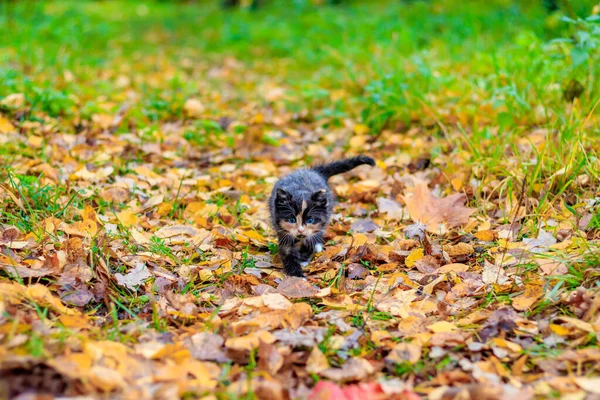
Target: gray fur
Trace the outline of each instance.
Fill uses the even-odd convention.
[[[302,267],[308,264],[316,251],[322,251],[323,236],[329,223],[333,208],[334,198],[327,181],[329,177],[349,171],[357,166],[365,164],[374,165],[374,160],[367,156],[360,156],[338,161],[323,165],[317,166],[312,169],[300,169],[280,179],[275,185],[269,200],[269,206],[272,224],[278,234],[279,246],[279,254],[284,265],[284,270],[288,275],[304,277]]]
[[[300,169],[280,179],[275,185],[269,199],[269,205],[272,225],[276,228],[278,227],[277,215],[275,205],[276,194],[278,189],[283,189],[292,195],[293,201],[300,206],[303,200],[308,202],[314,193],[320,190],[325,190],[328,205],[327,210],[327,221],[328,223],[332,211],[334,198],[332,194],[326,179],[321,175],[313,170],[305,169]]]

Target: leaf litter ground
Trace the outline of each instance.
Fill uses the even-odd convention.
[[[463,134],[451,112],[432,123],[420,118],[378,129],[350,116],[313,119],[312,110],[291,111],[303,102],[298,92],[278,81],[276,71],[265,72],[230,57],[219,57],[186,76],[191,83],[206,75],[213,88],[197,89],[183,100],[174,116],[148,117],[144,95],[125,72],[111,77],[118,89],[111,98],[98,97],[88,119],[70,111],[62,114],[36,108],[27,92],[7,93],[1,101],[0,131],[4,157],[11,163],[0,189],[3,211],[0,239],[0,389],[9,397],[32,392],[55,395],[127,398],[340,398],[399,399],[592,397],[600,393],[600,348],[597,185],[581,168],[563,189],[559,184],[568,170],[557,170],[536,180],[509,167],[537,155],[554,139],[550,129],[527,128],[517,154],[508,146],[501,162],[512,175],[469,161],[473,148],[455,145]],[[266,198],[277,178],[292,169],[356,154],[369,154],[378,160],[375,168],[364,166],[330,181],[339,199],[323,250],[306,269],[308,280],[283,276],[269,222]],[[166,89],[170,69],[188,68],[185,59],[156,74],[145,70],[138,77]],[[598,123],[590,114],[586,123]]]

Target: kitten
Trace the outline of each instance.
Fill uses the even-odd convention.
[[[302,267],[308,265],[314,253],[322,251],[323,236],[331,216],[334,198],[327,182],[331,176],[347,172],[363,164],[375,165],[373,158],[366,156],[359,156],[347,159],[296,171],[280,179],[274,186],[269,202],[271,221],[278,235],[279,251],[286,275],[304,277]]]

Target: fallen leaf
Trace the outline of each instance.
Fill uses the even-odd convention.
[[[422,258],[424,257],[424,250],[421,248],[419,248],[414,250],[406,257],[405,264],[408,268],[410,268],[414,267],[416,262]]]
[[[579,387],[587,392],[595,394],[600,394],[600,377],[574,377],[575,382]]]
[[[235,350],[245,350],[250,351],[254,349],[258,348],[261,341],[267,344],[271,344],[275,342],[276,338],[269,332],[263,330],[258,332],[254,332],[247,335],[232,338],[225,340],[225,347]]]
[[[372,365],[367,360],[360,358],[351,358],[343,364],[341,368],[328,368],[320,372],[319,375],[332,380],[341,382],[358,381],[364,379],[375,371]]]
[[[388,219],[395,220],[402,220],[404,217],[404,213],[402,208],[400,204],[394,200],[387,199],[382,197],[376,199],[378,208],[379,214],[386,214]]]
[[[277,288],[278,292],[289,298],[304,298],[313,297],[319,290],[302,278],[286,276],[279,284]]]
[[[472,208],[468,208],[464,206],[467,200],[466,195],[459,193],[443,198],[436,198],[425,184],[421,184],[416,186],[411,196],[403,196],[407,208],[413,222],[420,222],[426,225],[429,232],[439,234],[444,234],[451,228],[465,224],[476,210]]]
[[[400,342],[402,343],[397,343],[386,357],[385,360],[396,364],[401,364],[406,362],[414,365],[419,361],[421,357],[422,348],[419,344],[404,342]]]
[[[536,284],[528,284],[525,288],[525,292],[522,294],[513,298],[512,300],[512,304],[515,309],[520,311],[529,310],[537,301],[543,294],[543,286]]]
[[[16,130],[13,124],[7,119],[0,115],[0,133],[5,134],[14,133],[17,131]]]
[[[523,241],[528,247],[529,251],[533,253],[542,253],[547,252],[548,248],[553,245],[557,243],[557,241],[552,234],[541,229],[540,228],[537,238],[533,239],[528,238],[524,238]]]
[[[186,100],[184,104],[183,109],[184,113],[189,117],[194,118],[200,118],[205,111],[205,107],[199,99],[191,98]]]
[[[283,366],[284,360],[283,356],[280,353],[275,345],[266,343],[262,341],[260,341],[258,349],[258,357],[259,359],[258,366],[260,370],[266,371],[272,375],[275,375],[281,368]]]
[[[329,363],[326,356],[321,351],[318,346],[314,346],[307,360],[306,366],[306,370],[310,373],[318,374],[323,371],[329,368]]]
[[[285,310],[291,307],[292,303],[282,295],[279,293],[264,293],[261,297],[265,306],[274,309]]]
[[[495,265],[485,260],[484,268],[482,274],[482,279],[485,284],[497,284],[501,285],[509,282],[509,279],[506,274],[503,268]]]
[[[142,284],[148,278],[152,276],[143,262],[138,262],[133,270],[124,275],[120,273],[116,273],[115,277],[119,285],[124,286],[136,292],[138,286]]]

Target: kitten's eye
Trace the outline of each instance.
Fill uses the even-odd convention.
[[[305,224],[311,224],[315,223],[315,221],[312,217],[308,217],[310,218],[307,218],[305,222],[307,223]]]
[[[287,219],[287,222],[292,223],[296,223],[296,219],[295,217],[291,217]]]

